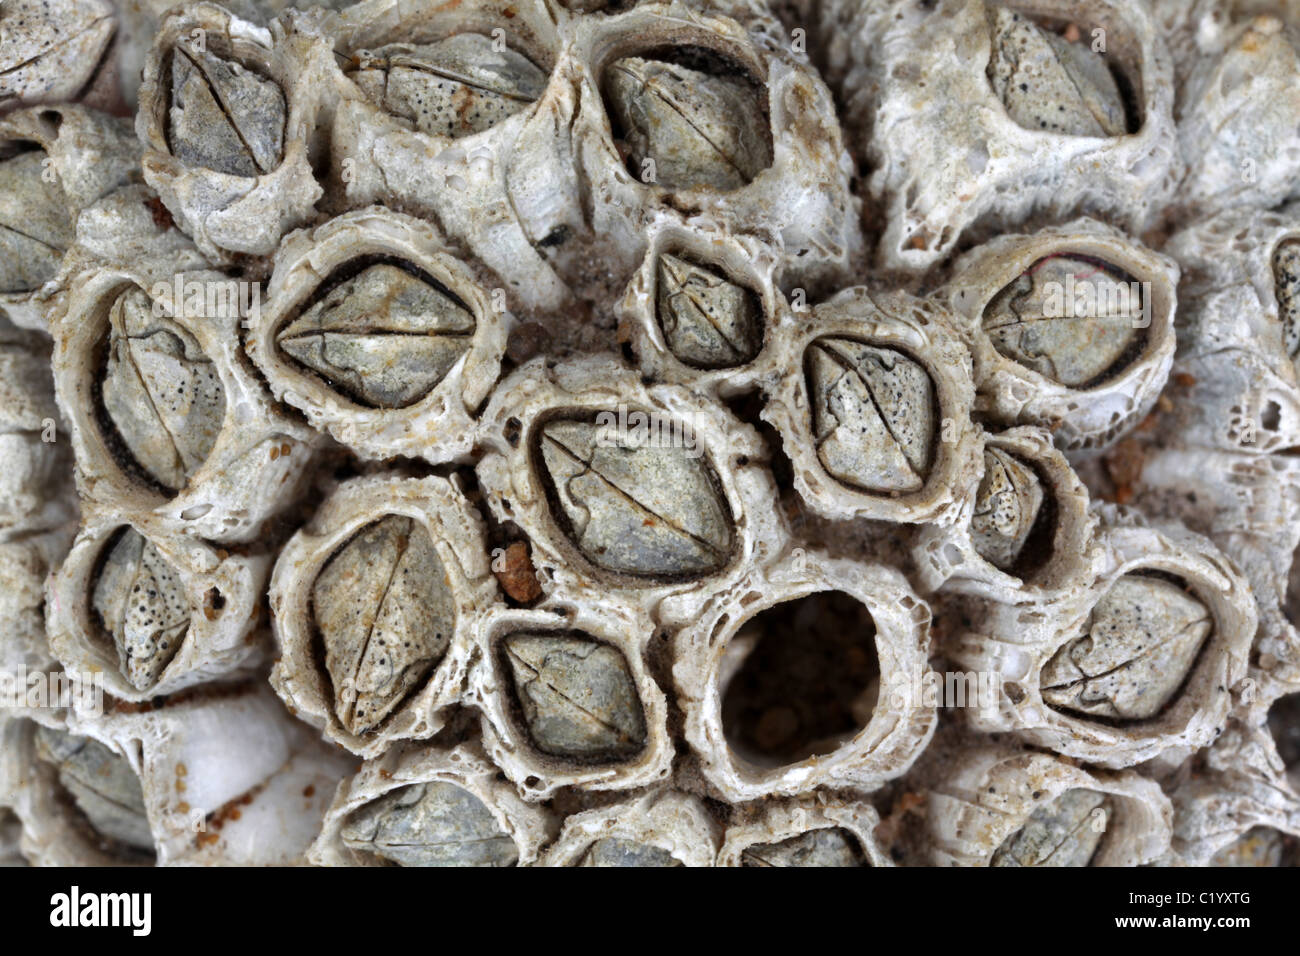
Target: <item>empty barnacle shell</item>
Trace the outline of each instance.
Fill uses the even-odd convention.
[[[343,843],[353,850],[369,852],[402,866],[513,866],[518,860],[518,848],[481,800],[462,788],[448,782],[434,781],[397,789],[353,812],[341,831]]]
[[[509,47],[499,49],[494,39],[479,33],[465,32],[432,43],[418,45],[396,44],[356,54],[360,65],[351,77],[376,105],[411,122],[420,131],[431,135],[457,138],[484,131],[527,107],[542,95],[548,76],[527,58]]]
[[[98,741],[39,726],[35,731],[34,742],[37,756],[55,768],[60,783],[75,803],[92,829],[104,839],[124,849],[129,854],[154,853],[154,842],[146,811],[140,779],[124,758]]]
[[[866,865],[865,857],[853,837],[844,828],[834,827],[816,828],[774,843],[751,844],[742,853],[742,865],[748,867],[860,867]]]
[[[631,575],[666,577],[707,574],[723,568],[731,556],[733,534],[729,513],[718,492],[717,479],[697,447],[685,447],[685,441],[638,441],[634,431],[622,436],[612,425],[599,424],[597,420],[555,419],[538,429],[537,456],[572,539],[589,561],[608,570]],[[646,411],[626,413],[626,421],[635,424],[638,414],[647,426],[656,422]],[[679,437],[686,434],[685,426],[679,427]],[[606,412],[612,422],[618,415]]]
[[[1148,323],[1141,285],[1121,270],[1103,262],[1076,255],[1054,255],[1037,261],[989,302],[984,311],[983,328],[999,353],[1067,387],[1082,388],[1123,368]]]
[[[680,867],[685,865],[664,848],[618,838],[606,838],[594,842],[583,856],[578,866],[587,867]]]
[[[73,226],[57,176],[48,175],[47,155],[42,149],[28,149],[0,162],[0,293],[24,293],[37,289],[57,274],[67,247],[71,245],[74,237]]]
[[[1081,136],[1121,136],[1128,130],[1123,98],[1105,56],[1093,51],[1086,41],[1071,40],[1038,25],[1026,15],[998,6],[990,17],[992,51],[987,70],[991,84],[1013,120],[1025,128]]]
[[[136,689],[144,691],[156,684],[163,671],[177,653],[190,625],[191,610],[183,583],[176,571],[154,545],[132,528],[125,528],[107,549],[91,598],[92,606],[116,645],[123,674]]]
[[[136,286],[122,293],[109,310],[108,354],[101,386],[104,413],[132,458],[152,479],[170,491],[179,491],[208,457],[222,428],[226,404],[226,393],[215,367],[191,333],[169,319],[156,315],[153,301]]]
[[[167,141],[173,155],[183,163],[238,177],[255,177],[277,168],[283,155],[287,110],[284,94],[276,83],[235,61],[221,57],[187,38],[176,41],[171,58],[171,95],[168,114]]]
[[[1283,345],[1288,355],[1294,358],[1300,351],[1300,239],[1287,239],[1278,244],[1273,254],[1272,265],[1275,283],[1275,292],[1282,329]]]
[[[1175,584],[1155,576],[1131,574],[1118,579],[1093,610],[1086,634],[1062,646],[1042,670],[1043,699],[1050,705],[1084,714],[1122,720],[1142,720],[1157,715],[1178,691],[1214,625],[1205,605]]]
[[[1029,866],[1080,867],[1088,865],[1105,835],[1107,823],[1112,812],[1110,799],[1104,794],[1081,788],[1066,791],[1050,803],[1036,809],[1019,830],[1005,839],[990,861],[991,866]]]
[[[366,267],[356,275],[338,283],[276,334],[280,349],[361,404],[380,408],[404,408],[419,400],[442,381],[455,363],[469,351],[477,322],[466,306],[432,278],[383,261]]]
[[[878,347],[845,338],[820,338],[807,352],[809,387],[813,403],[813,424],[819,459],[830,474],[844,482],[869,491],[899,493],[919,491],[925,483],[934,455],[934,438],[938,423],[933,385],[925,368],[896,349]]]
[[[762,343],[762,307],[753,293],[719,274],[717,270],[694,263],[676,255],[665,253],[660,256],[657,273],[657,313],[669,349],[682,363],[701,368],[722,368],[744,364],[755,356]]]
[[[1278,754],[1287,771],[1300,770],[1300,692],[1279,698],[1270,708],[1268,714],[1268,725],[1273,737]]]
[[[513,675],[516,694],[533,743],[541,752],[569,758],[615,760],[637,754],[646,744],[646,728],[639,698],[623,654],[613,647],[576,634],[515,634],[501,642]]]
[[[629,164],[640,175],[645,161],[653,160],[654,182],[668,189],[710,189],[727,192],[745,186],[772,163],[773,156],[768,121],[757,85],[734,68],[728,73],[716,62],[723,59],[706,51],[697,58],[683,56],[681,62],[635,56],[623,57],[605,68],[604,96],[609,110],[630,151]]]
[[[447,586],[445,572],[425,526],[405,516],[389,515],[361,530],[327,562],[312,587],[312,610],[324,647],[325,666],[331,678],[337,717],[351,733],[359,735],[375,729],[423,682],[446,653],[455,625],[455,607]]]
[[[985,447],[985,472],[977,492],[974,511],[971,520],[971,535],[973,546],[979,555],[1000,569],[1007,570],[1015,565],[1037,521],[1044,502],[1043,485],[1032,466],[998,448]]]

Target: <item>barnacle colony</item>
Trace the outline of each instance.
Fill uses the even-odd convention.
[[[75,679],[102,691],[0,710],[0,856],[40,863],[744,867],[1293,865],[1300,860],[1300,654],[1292,567],[1300,538],[1300,224],[1294,22],[1225,3],[833,0],[807,5],[644,3],[267,4],[184,3],[168,10],[12,0],[0,16],[0,676]]]

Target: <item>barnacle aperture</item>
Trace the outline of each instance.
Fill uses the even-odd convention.
[[[153,301],[138,286],[121,293],[110,308],[107,357],[101,385],[103,410],[134,465],[168,491],[180,491],[208,457],[221,431],[226,407],[225,389],[214,365],[192,334],[167,317],[154,315]]]
[[[989,447],[984,452],[984,473],[977,492],[974,512],[971,521],[971,542],[979,555],[1001,570],[1010,571],[1015,568],[1037,524],[1044,505],[1043,483],[1031,465],[1001,449]]]
[[[503,653],[512,675],[516,695],[531,742],[544,753],[572,759],[608,761],[629,758],[644,749],[646,729],[641,703],[624,655],[614,647],[577,634],[520,634],[511,635],[503,641]]]
[[[171,58],[171,96],[168,113],[167,140],[172,154],[184,164],[234,176],[252,178],[275,170],[283,156],[287,110],[285,98],[278,84],[235,61],[222,58],[186,37],[176,42]]]
[[[660,847],[619,838],[605,838],[594,842],[583,856],[578,866],[587,867],[679,867],[684,865],[668,851]]]
[[[859,867],[868,865],[855,838],[841,827],[826,827],[807,831],[777,842],[751,845],[742,852],[742,865],[746,867]]]
[[[127,527],[115,536],[106,548],[91,595],[91,604],[103,627],[113,639],[119,658],[121,672],[131,685],[141,692],[153,687],[184,641],[190,625],[192,611],[181,576],[154,545],[134,529]]]
[[[675,357],[687,365],[707,369],[732,367],[747,363],[757,354],[763,339],[763,313],[758,297],[750,290],[728,279],[715,268],[695,263],[680,256],[665,253],[659,257],[657,272],[657,313],[668,347]]]
[[[41,149],[29,149],[0,162],[0,293],[23,293],[35,290],[57,274],[65,250],[74,241],[74,230],[57,177],[47,173],[47,154]]]
[[[721,721],[729,746],[742,759],[759,766],[780,766],[837,750],[871,720],[879,693],[879,665],[875,645],[875,624],[865,605],[841,592],[821,592],[771,607],[748,620],[730,641],[726,653],[742,658],[729,682],[721,690]],[[724,673],[732,664],[724,661]]]
[[[548,75],[522,54],[480,33],[461,33],[426,45],[393,44],[357,54],[358,67],[350,76],[375,105],[411,123],[417,129],[427,134],[458,138],[487,130],[535,102],[544,92]]]
[[[323,643],[325,666],[332,684],[337,718],[353,735],[371,732],[422,684],[447,652],[457,617],[446,573],[426,526],[406,516],[389,515],[363,528],[328,560],[312,587],[313,615]]]
[[[458,298],[431,278],[396,265],[381,262],[368,265],[354,275],[332,284],[301,314],[278,332],[277,343],[285,353],[359,404],[380,408],[404,408],[423,398],[443,380],[458,360],[469,350],[476,325],[474,315]]]
[[[35,755],[55,769],[59,781],[96,835],[108,845],[104,848],[125,859],[154,853],[154,843],[146,812],[141,782],[126,760],[98,741],[39,726],[34,733]]]
[[[1143,720],[1159,714],[1183,683],[1214,626],[1206,605],[1175,583],[1151,575],[1127,574],[1117,580],[1094,607],[1084,634],[1063,645],[1042,669],[1041,684],[1044,699],[1050,706],[1090,716],[1122,720]]]
[[[473,866],[502,867],[513,866],[518,860],[518,848],[484,803],[465,789],[446,782],[437,781],[401,787],[354,811],[341,829],[343,843],[353,850],[371,853],[400,866]]]
[[[991,85],[1013,120],[1024,128],[1077,136],[1116,137],[1130,131],[1124,97],[1105,54],[1091,49],[1091,38],[1070,39],[1034,22],[1025,15],[1000,6],[991,13],[991,54],[987,72]]]
[[[1151,305],[1144,297],[1143,284],[1113,265],[1080,255],[1062,254],[1041,258],[990,300],[983,314],[983,328],[995,349],[1004,356],[1056,382],[1072,388],[1089,388],[1131,364],[1145,335]]]
[[[713,51],[684,47],[667,51],[617,59],[604,70],[602,90],[615,138],[627,144],[629,169],[640,179],[645,177],[647,161],[653,161],[653,182],[668,189],[705,189],[727,192],[745,186],[772,163],[773,155],[764,90],[743,68]]]
[[[1279,756],[1288,770],[1300,770],[1300,692],[1281,697],[1273,703],[1268,712],[1268,725],[1274,739]]]
[[[923,488],[933,461],[938,412],[934,386],[928,373],[918,362],[896,350],[838,337],[817,339],[806,352],[806,365],[815,439],[819,461],[834,478],[854,487],[878,493],[911,493]]]
[[[1272,827],[1258,826],[1252,828],[1214,854],[1206,865],[1213,867],[1253,867],[1268,868],[1293,865],[1300,861],[1296,851],[1296,841],[1294,837],[1287,837]]]
[[[1081,867],[1088,866],[1101,844],[1113,815],[1112,799],[1105,794],[1077,788],[1066,791],[1048,804],[1035,810],[1020,829],[1006,838],[991,859],[990,866],[1018,866]]]
[[[629,428],[589,420],[555,419],[538,428],[536,466],[547,480],[554,504],[571,539],[592,563],[607,570],[636,576],[671,577],[708,574],[723,568],[731,556],[733,533],[728,509],[693,430],[653,415],[634,411],[625,415]]]
[[[1282,329],[1283,344],[1288,355],[1293,358],[1300,354],[1300,239],[1286,239],[1278,244],[1272,258],[1272,266],[1275,283],[1275,292]]]

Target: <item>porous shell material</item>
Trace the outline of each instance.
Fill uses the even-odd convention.
[[[1047,754],[1009,751],[994,746],[974,750],[945,772],[943,779],[926,793],[928,815],[931,864],[947,866],[987,866],[1006,839],[1025,825],[1034,810],[1074,789],[1084,789],[1111,796],[1114,810],[1090,866],[1139,866],[1159,860],[1169,850],[1173,815],[1170,803],[1157,784],[1130,771],[1091,770]]]
[[[776,428],[793,469],[794,488],[813,511],[830,518],[866,518],[907,523],[952,523],[960,516],[965,499],[974,493],[979,473],[980,440],[970,415],[975,396],[969,356],[957,336],[953,316],[936,303],[899,292],[882,293],[855,286],[812,308],[809,314],[787,313],[787,320],[774,331],[772,348],[778,361],[762,384],[769,397],[761,416]],[[827,438],[835,435],[828,419],[849,435],[842,443],[849,453],[856,452],[862,468],[878,469],[873,446],[854,448],[858,421],[840,419],[831,397],[813,393],[810,349],[828,340],[843,340],[902,355],[927,376],[933,399],[930,403],[898,401],[900,412],[917,431],[919,451],[930,460],[924,467],[910,467],[920,487],[881,491],[853,485],[828,471],[821,450]],[[896,431],[885,423],[884,435],[897,442]],[[826,417],[825,432],[817,419]]]
[[[347,846],[342,831],[352,813],[400,788],[422,784],[445,783],[465,792],[487,809],[499,830],[515,844],[518,865],[534,864],[544,846],[555,836],[555,822],[548,809],[524,802],[510,784],[498,779],[497,770],[475,746],[462,745],[450,750],[397,745],[377,758],[366,762],[355,774],[342,781],[327,812],[320,833],[307,854],[312,864],[359,866],[384,864],[376,855]]]
[[[779,555],[788,535],[784,524],[771,505],[775,495],[772,477],[763,464],[767,453],[756,430],[681,386],[644,384],[638,374],[604,357],[591,357],[556,365],[538,358],[499,384],[483,416],[479,439],[485,451],[477,471],[487,505],[498,522],[514,522],[528,535],[543,592],[560,587],[602,592],[650,615],[659,625],[691,621],[712,596]],[[592,439],[618,455],[619,449],[641,447],[656,451],[664,459],[705,464],[711,474],[698,491],[703,500],[689,502],[669,487],[657,487],[658,505],[648,501],[646,522],[681,522],[686,515],[662,514],[653,509],[709,507],[728,525],[729,548],[712,569],[685,576],[676,574],[634,576],[596,564],[565,529],[547,488],[545,466],[538,451],[543,428],[558,417],[571,420],[592,418],[603,430]]]
[[[743,816],[743,821],[727,827],[718,857],[717,866],[746,866],[745,856],[759,846],[791,840],[805,834],[827,829],[846,831],[857,844],[867,866],[888,867],[895,865],[876,838],[875,829],[880,822],[879,816],[870,804],[859,801],[845,801],[834,796],[827,796],[816,800],[763,801]]]
[[[78,489],[83,497],[134,521],[147,522],[173,533],[199,535],[217,542],[248,543],[259,537],[269,521],[301,492],[320,436],[278,408],[239,350],[239,329],[247,311],[256,310],[260,292],[213,270],[169,272],[170,258],[146,260],[162,266],[161,271],[127,266],[91,266],[79,274],[62,307],[51,312],[51,331],[55,339],[53,366],[57,396],[68,420],[77,466]],[[167,448],[179,457],[194,429],[216,427],[203,458],[187,465],[184,477],[167,486],[136,456],[106,415],[103,384],[110,336],[137,337],[145,348],[146,333],[113,324],[112,312],[123,295],[144,295],[157,329],[190,337],[198,351],[192,364],[156,351],[138,359],[132,348],[131,371],[146,383],[134,400],[138,416],[151,415],[155,424],[142,431],[167,437]],[[212,403],[211,421],[197,419],[196,410],[207,396],[213,378],[221,393]],[[201,380],[191,371],[206,361],[212,373]]]
[[[432,737],[442,725],[444,708],[459,700],[474,643],[473,628],[474,611],[493,602],[498,588],[491,574],[482,520],[454,482],[436,476],[414,479],[380,474],[344,482],[329,495],[309,523],[295,534],[280,552],[270,581],[270,601],[274,632],[280,656],[271,673],[271,684],[294,714],[322,729],[326,738],[361,756],[377,756],[397,740]],[[313,586],[326,565],[354,536],[386,515],[404,516],[424,528],[445,574],[454,620],[444,654],[428,676],[378,726],[358,735],[342,722],[334,704],[337,695],[348,688],[336,688],[321,662],[319,629],[312,603]],[[379,608],[356,607],[358,617],[380,614]]]
[[[566,819],[560,835],[547,850],[539,864],[546,866],[580,866],[595,843],[601,840],[617,840],[665,851],[680,865],[690,867],[708,867],[714,865],[719,846],[719,831],[702,802],[694,796],[670,790],[655,788],[643,794],[609,806],[576,814]]]
[[[695,621],[677,633],[673,677],[679,703],[685,714],[685,736],[707,780],[730,800],[743,801],[773,795],[790,795],[816,788],[853,787],[867,792],[904,773],[929,742],[938,721],[937,710],[916,692],[928,671],[931,611],[895,569],[834,559],[817,552],[790,553],[768,568],[758,568],[704,605]],[[845,593],[866,607],[875,626],[874,642],[880,677],[875,704],[864,723],[831,751],[780,766],[762,766],[734,751],[723,724],[722,705],[727,686],[755,646],[732,642],[743,625],[764,610],[814,594],[832,591]]]
[[[1141,421],[1154,404],[1168,377],[1175,351],[1174,317],[1179,268],[1173,259],[1150,250],[1111,227],[1087,218],[1024,235],[1002,235],[959,257],[953,266],[951,280],[933,294],[957,315],[961,335],[970,350],[977,392],[975,409],[1003,425],[1036,424],[1051,428],[1056,443],[1063,451],[1104,448]],[[1141,314],[1132,319],[1140,337],[1136,356],[1121,358],[1093,381],[1072,388],[998,351],[984,327],[985,312],[996,297],[1041,261],[1060,256],[1076,256],[1118,268],[1140,286]],[[1059,292],[1065,320],[1070,320],[1072,302],[1087,302],[1079,292],[1072,294],[1066,281]],[[1090,288],[1088,277],[1080,275],[1077,289]],[[1101,301],[1099,290],[1094,290],[1093,302]]]
[[[529,799],[549,799],[560,787],[625,790],[663,782],[671,773],[674,748],[667,729],[666,696],[651,674],[645,657],[655,629],[649,620],[617,607],[604,607],[590,595],[553,593],[546,602],[532,609],[489,608],[474,624],[478,646],[465,697],[483,712],[483,746],[489,757]],[[567,638],[615,650],[622,660],[635,703],[629,707],[592,673],[557,663],[555,674],[538,667],[536,660],[529,661],[543,690],[542,703],[551,705],[544,715],[558,720],[568,713],[635,741],[636,733],[626,727],[638,716],[643,729],[636,749],[629,744],[616,756],[557,753],[536,740],[522,710],[523,682],[507,660],[506,641],[514,635]]]
[[[1178,526],[1147,526],[1131,513],[1111,511],[1096,538],[1101,557],[1090,585],[1051,602],[1014,604],[988,601],[973,630],[954,637],[946,653],[967,668],[996,673],[1001,684],[996,703],[963,711],[972,726],[985,731],[1013,730],[1025,741],[1101,767],[1126,768],[1168,752],[1205,746],[1219,734],[1246,671],[1248,653],[1258,620],[1249,587],[1240,570],[1209,541]],[[1139,720],[1094,719],[1084,712],[1068,713],[1045,702],[1042,681],[1044,668],[1068,646],[1086,634],[1093,610],[1119,579],[1133,573],[1162,574],[1179,582],[1206,611],[1210,627],[1176,691],[1153,716]]]
[[[1139,233],[1175,195],[1183,170],[1174,123],[1173,64],[1147,4],[1100,0],[1084,8],[1061,0],[1020,0],[1003,4],[984,0],[942,0],[938,3],[847,0],[823,4],[818,15],[825,38],[825,60],[832,83],[844,92],[853,148],[872,162],[867,186],[872,200],[883,207],[885,224],[876,255],[881,269],[921,273],[948,256],[967,234],[979,238],[995,230],[1013,229],[1036,214],[1059,220],[1083,213],[1112,218]],[[1128,130],[1115,135],[1079,135],[1017,123],[999,97],[988,74],[994,50],[993,18],[1002,8],[1028,19],[1074,22],[1088,47],[1127,77],[1137,109]],[[1044,107],[1054,105],[1044,89]]]
[[[928,525],[919,532],[913,555],[924,589],[991,599],[1006,604],[1045,602],[1087,586],[1096,568],[1098,554],[1095,543],[1097,519],[1090,509],[1089,491],[1052,440],[1051,432],[1039,427],[1021,426],[998,432],[983,432],[984,451],[993,449],[1028,467],[1039,482],[1052,524],[1046,552],[1019,575],[999,567],[980,553],[973,538],[972,521],[980,508],[975,497],[964,499],[962,516],[951,525]]]
[[[88,681],[100,677],[107,692],[124,701],[141,702],[213,680],[251,672],[266,654],[261,599],[269,572],[269,556],[230,554],[197,537],[169,533],[157,523],[133,522],[115,513],[88,509],[67,557],[48,581],[46,622],[50,649],[70,673]],[[152,640],[157,640],[162,629],[160,607],[176,612],[176,620],[167,622],[170,630],[179,622],[180,646],[171,648],[169,663],[145,686],[136,685],[124,671],[124,662],[94,598],[114,543],[124,531],[137,533],[167,567],[176,585],[147,606],[141,588],[164,590],[143,567],[134,570],[132,595],[121,595],[128,620],[147,613]]]
[[[238,254],[271,255],[285,232],[306,222],[323,192],[314,176],[308,154],[322,85],[317,58],[292,54],[285,27],[277,21],[273,31],[246,21],[214,3],[195,3],[169,12],[160,23],[143,70],[135,128],[143,148],[144,179],[157,193],[178,224],[210,260],[219,263],[230,261]],[[194,42],[197,35],[204,50],[276,85],[286,103],[279,162],[272,168],[247,177],[190,164],[174,155],[169,135],[173,104],[171,59],[180,41]],[[314,42],[328,51],[328,39],[305,29],[294,33],[295,40],[304,45]]]
[[[467,454],[474,440],[475,416],[498,378],[507,332],[513,322],[500,299],[451,253],[436,227],[426,222],[378,206],[347,213],[316,227],[289,235],[277,252],[266,303],[249,323],[248,350],[276,397],[301,410],[310,422],[366,458],[386,458],[401,454],[440,463]],[[359,403],[286,354],[276,338],[310,305],[333,275],[368,262],[393,261],[419,270],[442,285],[465,305],[475,324],[460,356],[426,394],[401,407],[371,407]]]

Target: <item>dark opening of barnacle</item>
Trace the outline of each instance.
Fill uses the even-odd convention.
[[[985,71],[991,86],[1011,118],[1024,129],[1074,136],[1115,137],[1137,132],[1142,123],[1140,88],[1134,78],[1137,51],[1131,49],[1126,31],[1003,5],[989,7],[990,57]]]
[[[542,96],[549,78],[546,72],[497,33],[493,36],[475,32],[462,32],[434,41],[422,43],[397,42],[355,53],[349,60],[349,75],[373,104],[411,124],[415,129],[430,135],[458,138],[485,131],[531,105]]]
[[[1150,286],[1116,266],[1089,255],[1065,252],[1041,258],[991,298],[984,309],[982,324],[991,344],[1001,355],[1067,387],[1083,390],[1098,386],[1123,372],[1140,357],[1146,345],[1153,306]]]
[[[284,154],[288,108],[280,85],[253,67],[187,36],[176,41],[161,79],[169,95],[165,120],[168,147],[175,158],[186,165],[237,177],[254,178],[271,172],[279,166]]]
[[[638,409],[621,408],[617,411],[584,412],[569,416],[559,413],[531,429],[532,465],[545,487],[555,522],[584,558],[597,567],[629,577],[661,581],[684,580],[718,572],[732,560],[734,533],[731,512],[718,477],[710,464],[700,439],[688,421]]]
[[[827,827],[807,831],[779,841],[752,844],[743,851],[741,861],[744,867],[861,867],[870,865],[856,837],[846,829],[839,827]]]
[[[1270,708],[1268,714],[1268,726],[1276,745],[1279,755],[1288,771],[1300,773],[1300,692],[1278,698]]]
[[[374,732],[425,684],[450,647],[457,613],[449,578],[426,525],[405,515],[389,514],[361,528],[328,558],[311,587],[310,613],[316,633],[315,649],[320,672],[328,678],[336,718],[350,733],[360,735]]]
[[[283,323],[275,333],[277,347],[299,368],[359,406],[386,409],[406,408],[422,399],[439,384],[470,349],[477,323],[474,313],[455,293],[411,262],[387,255],[356,258],[334,271],[307,300],[296,316]]]
[[[53,771],[57,781],[56,806],[49,809],[63,814],[86,840],[100,851],[124,864],[149,864],[155,859],[154,843],[145,808],[141,782],[125,758],[94,739],[77,736],[37,725],[33,733],[33,745],[36,757]]]
[[[669,349],[678,360],[689,366],[704,369],[728,368],[746,364],[756,356],[762,345],[764,333],[764,316],[762,304],[757,294],[716,266],[698,261],[685,252],[665,252],[659,258],[656,271],[656,316]]]
[[[647,729],[641,700],[624,654],[611,645],[580,632],[539,632],[509,634],[497,644],[498,668],[505,685],[511,687],[514,719],[533,747],[544,754],[578,763],[606,764],[632,759],[646,747]]]
[[[997,867],[1083,867],[1092,865],[1105,842],[1105,836],[1113,821],[1116,801],[1107,794],[1082,788],[1070,789],[1033,811],[1023,825],[1004,840],[990,860],[990,865]]]
[[[1275,248],[1271,262],[1275,286],[1275,295],[1283,343],[1286,353],[1294,359],[1300,351],[1300,237],[1283,239]]]
[[[0,143],[0,294],[31,293],[58,274],[65,249],[74,241],[74,230],[59,179],[46,153],[37,143],[16,140]]]
[[[1119,577],[1094,607],[1083,632],[1060,647],[1041,671],[1041,693],[1048,706],[1059,712],[1104,723],[1129,724],[1158,718],[1180,698],[1214,632],[1214,618],[1208,607],[1181,578],[1155,569],[1146,568]]]
[[[731,751],[745,762],[764,767],[781,766],[835,751],[867,725],[878,700],[880,672],[875,642],[875,624],[868,610],[858,600],[839,592],[823,592],[779,604],[754,616],[742,626],[730,642],[722,662],[722,726]]]
[[[934,461],[940,433],[940,408],[933,380],[924,365],[901,350],[841,337],[826,337],[815,340],[805,352],[804,361],[814,437],[819,460],[830,475],[845,484],[869,492],[892,495],[914,493],[923,489]]]
[[[977,553],[1000,570],[1030,583],[1049,571],[1054,552],[1058,508],[1053,486],[1043,472],[1031,462],[996,448],[990,447],[985,450],[985,472],[977,491],[975,508],[971,522],[971,539]]]
[[[745,186],[774,161],[765,85],[754,74],[728,55],[702,46],[682,45],[651,48],[615,59],[603,68],[600,83],[615,147],[624,158],[629,172],[639,181],[672,189],[703,189],[728,192]]]
[[[156,546],[132,527],[124,526],[108,538],[98,557],[91,579],[89,602],[103,640],[116,651],[122,676],[138,691],[147,691],[155,685],[166,668],[175,657],[188,634],[192,612],[184,581],[176,569]]]
[[[97,346],[96,363],[101,372],[91,380],[92,400],[101,440],[120,468],[132,478],[169,497],[183,489],[208,458],[223,428],[226,406],[225,388],[216,368],[192,333],[172,319],[137,285],[114,293],[105,318],[105,331]]]

